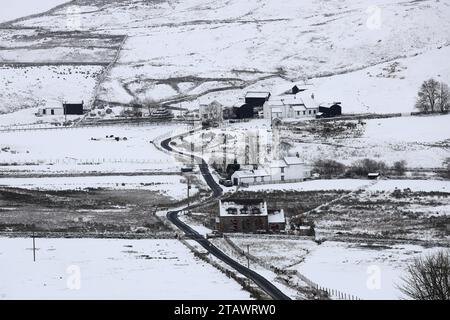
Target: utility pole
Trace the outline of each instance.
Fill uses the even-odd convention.
[[[188,207],[188,211],[189,213],[190,201],[190,191],[191,187],[190,180],[189,176],[186,177],[187,181],[187,193]]]
[[[36,260],[36,256],[35,251],[36,253],[35,240],[35,233],[34,230],[32,235],[33,249],[33,261],[35,262]]]
[[[250,264],[249,253],[250,255],[249,249],[250,245],[247,245],[247,268],[250,269]]]

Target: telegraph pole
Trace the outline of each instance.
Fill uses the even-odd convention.
[[[190,201],[190,191],[191,187],[190,180],[189,176],[186,177],[187,181],[187,195],[188,207],[188,211],[189,213]]]
[[[249,246],[251,245],[247,245],[247,268],[250,269],[250,264],[249,253],[250,255],[249,250]]]
[[[33,262],[37,261],[36,260],[36,253],[35,255],[36,250],[35,241],[35,233],[34,230],[32,234],[33,250]]]

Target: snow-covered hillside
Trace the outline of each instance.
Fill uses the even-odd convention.
[[[349,111],[366,112],[412,111],[411,101],[422,79],[440,74],[443,79],[449,79],[449,70],[439,66],[447,51],[433,53],[438,48],[450,45],[450,3],[443,1],[368,0],[318,1],[233,0],[193,1],[144,2],[135,0],[115,2],[100,0],[82,0],[59,9],[54,12],[15,23],[15,27],[41,27],[55,31],[70,31],[74,29],[83,31],[128,36],[118,62],[101,88],[99,98],[106,101],[127,103],[135,96],[142,98],[149,97],[166,104],[193,106],[190,102],[198,98],[215,99],[233,105],[248,87],[255,89],[314,78],[342,74],[387,62],[423,54],[425,62],[413,59],[402,62],[408,69],[403,71],[405,79],[379,78],[376,67],[353,74],[318,81],[318,100],[342,100]],[[433,60],[435,54],[439,56],[437,61]]]
[[[30,15],[35,14],[49,10],[58,5],[68,2],[68,0],[41,0],[37,1],[33,0],[16,0],[12,1],[8,0],[1,0],[0,3],[1,7],[0,16],[0,23],[8,21]]]

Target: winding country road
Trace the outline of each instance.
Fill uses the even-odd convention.
[[[167,218],[190,238],[196,241],[210,253],[252,281],[271,297],[275,300],[289,300],[291,299],[287,296],[269,281],[254,271],[242,265],[227,255],[215,246],[208,240],[185,223],[181,221],[178,217],[179,212],[182,210],[171,211],[167,213]],[[206,182],[213,192],[213,194],[209,201],[213,201],[219,198],[222,194],[223,190],[216,182],[212,176],[207,163],[201,157],[194,156],[194,158],[199,164],[200,171]],[[166,139],[161,142],[161,147],[170,152],[190,157],[192,155],[174,150],[170,145],[170,143],[174,138],[182,136],[180,135]],[[199,206],[202,203],[200,203],[184,208],[183,210],[189,210]]]

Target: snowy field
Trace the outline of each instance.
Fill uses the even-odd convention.
[[[336,2],[316,2],[292,0],[280,2],[273,0],[230,1],[214,0],[205,5],[201,0],[185,2],[144,2],[136,0],[113,2],[88,0],[65,6],[54,12],[15,23],[16,27],[40,27],[54,31],[70,31],[76,29],[83,31],[127,35],[128,39],[116,65],[103,85],[100,98],[112,102],[129,102],[133,97],[150,98],[162,103],[192,108],[199,97],[208,100],[217,99],[227,105],[238,104],[247,89],[271,89],[303,82],[307,77],[317,86],[317,100],[342,100],[349,112],[374,112],[413,111],[410,104],[420,82],[433,76],[449,81],[449,69],[441,65],[448,53],[450,5],[444,1],[425,1],[347,0]],[[379,75],[389,62],[400,61],[399,72],[394,72],[396,77]]]
[[[441,248],[426,248],[415,245],[392,245],[386,246],[378,244],[369,245],[362,243],[352,243],[327,241],[319,245],[313,241],[277,238],[262,236],[234,236],[231,240],[240,247],[246,249],[248,244],[252,255],[269,264],[276,267],[289,270],[296,270],[316,283],[322,286],[356,296],[362,299],[400,299],[405,298],[397,286],[402,283],[402,278],[405,274],[405,268],[416,257],[429,254]],[[379,286],[371,286],[371,275],[380,274]]]
[[[406,298],[400,291],[397,286],[402,284],[402,278],[405,274],[405,268],[416,257],[438,251],[440,248],[425,248],[413,245],[395,245],[387,247],[368,246],[336,242],[326,242],[321,245],[312,248],[310,253],[306,256],[304,262],[293,267],[315,282],[322,286],[339,290],[348,294],[355,295],[362,299],[402,299]],[[379,275],[379,282],[372,280]]]
[[[150,176],[140,175],[138,176],[107,176],[97,177],[93,176],[87,177],[55,177],[33,178],[0,178],[0,187],[9,187],[25,189],[40,190],[80,190],[95,189],[118,190],[145,190],[157,192],[163,195],[170,197],[175,200],[181,200],[186,198],[186,187],[185,178],[179,175],[154,175]],[[195,195],[199,190],[193,185],[190,191],[191,196]]]
[[[40,13],[49,10],[58,5],[68,2],[67,0],[41,0],[37,1],[33,0],[17,0],[13,1],[5,0],[0,0],[0,2],[2,9],[0,12],[0,23],[23,17],[34,14]]]
[[[347,164],[359,159],[370,158],[379,161],[383,161],[390,165],[397,161],[406,160],[407,167],[418,168],[443,168],[443,162],[450,156],[449,149],[450,126],[448,124],[450,120],[450,115],[440,115],[438,116],[419,116],[364,120],[362,125],[357,122],[342,121],[330,122],[335,127],[340,125],[344,128],[351,123],[355,125],[357,129],[347,129],[342,132],[321,136],[319,132],[311,132],[312,127],[317,127],[317,123],[311,125],[309,129],[299,127],[302,131],[298,133],[293,132],[289,130],[283,133],[283,140],[292,145],[288,153],[294,155],[298,152],[303,161],[312,162],[318,159],[332,159]]]
[[[189,250],[176,240],[104,240],[82,239],[36,239],[36,262],[33,262],[32,239],[13,238],[15,239],[3,238],[0,242],[0,299],[158,299],[249,299],[249,294],[241,289],[238,284],[206,263],[196,259]]]
[[[37,167],[44,167],[66,172],[82,170],[84,166],[95,167],[99,170],[110,172],[128,172],[134,168],[139,168],[148,171],[179,171],[179,166],[174,157],[157,149],[151,141],[162,135],[168,135],[185,129],[184,127],[175,125],[158,125],[88,127],[50,130],[38,130],[14,132],[0,132],[0,162],[6,169],[12,165],[18,170],[17,166],[21,166],[22,170],[30,170]]]
[[[309,191],[332,190],[339,190],[352,191],[362,189],[369,191],[393,191],[396,189],[400,189],[400,190],[408,188],[415,192],[437,192],[450,193],[450,181],[426,180],[385,180],[371,181],[363,179],[338,179],[334,180],[326,179],[321,180],[316,180],[294,183],[288,183],[269,185],[262,185],[250,186],[244,190],[249,191],[276,191],[280,190],[291,191]]]

